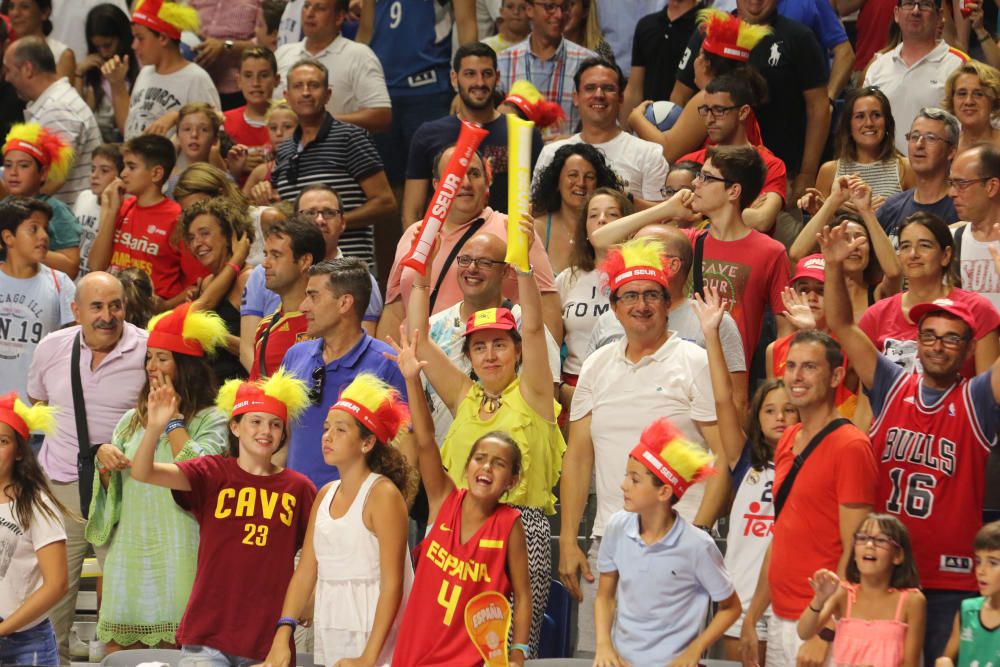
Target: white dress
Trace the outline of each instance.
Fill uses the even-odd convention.
[[[333,519],[330,514],[331,503],[340,485],[340,480],[334,481],[317,512],[313,543],[318,564],[314,626],[315,630],[315,663],[325,665],[332,665],[342,658],[359,657],[365,649],[374,620],[380,591],[380,553],[377,538],[363,523],[363,510],[372,486],[383,476],[371,472],[345,515],[339,519]],[[404,569],[404,592],[393,625],[376,662],[377,667],[389,667],[399,627],[412,585],[413,572],[408,549]]]

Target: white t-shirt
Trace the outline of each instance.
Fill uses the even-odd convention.
[[[46,494],[40,493],[41,501],[53,512],[54,518],[36,507],[32,515],[29,530],[24,530],[17,518],[14,501],[0,504],[0,617],[7,618],[19,608],[27,598],[41,586],[42,579],[37,560],[36,551],[52,543],[66,540],[66,533],[59,513]],[[47,618],[46,614],[21,630],[33,627]]]
[[[624,183],[626,191],[636,197],[651,201],[660,201],[664,199],[663,190],[668,170],[668,164],[663,155],[662,147],[655,143],[644,140],[623,131],[610,141],[600,144],[591,144],[604,154],[612,168]],[[581,143],[583,140],[580,134],[576,134],[567,139],[546,144],[539,155],[533,174],[533,185],[536,183],[542,170],[551,163],[556,151],[562,146],[571,143]]]
[[[23,279],[7,275],[0,263],[0,395],[16,390],[22,400],[27,401],[27,379],[33,353],[39,342],[44,336],[74,321],[71,305],[75,295],[75,285],[67,274],[42,265],[34,277]]]
[[[277,36],[277,45],[279,49],[284,45],[300,41],[302,38],[301,15],[305,0],[289,0],[286,4],[280,20]]]
[[[188,63],[182,69],[167,75],[157,73],[154,66],[146,66],[141,69],[132,88],[129,111],[126,121],[124,138],[128,140],[143,133],[146,127],[168,112],[176,110],[189,103],[196,102],[205,102],[221,110],[221,104],[218,92],[211,78],[201,67],[194,63]]]
[[[991,243],[981,242],[975,239],[970,224],[966,224],[961,240],[959,272],[963,289],[976,292],[990,300],[996,308],[1000,309],[1000,280],[994,268],[994,262],[988,248]],[[954,235],[958,228],[952,230]]]
[[[557,275],[555,281],[560,297],[564,330],[564,343],[567,349],[567,355],[563,363],[563,369],[567,374],[578,375],[583,362],[587,355],[587,348],[593,328],[602,314],[610,312],[609,292],[603,273],[597,269],[587,272],[577,271],[567,268]]]
[[[623,507],[623,497],[620,485],[625,473],[629,452],[639,441],[642,432],[655,418],[668,417],[692,442],[705,443],[695,422],[714,422],[716,418],[707,354],[703,349],[670,331],[669,339],[654,353],[634,364],[625,357],[626,339],[622,339],[597,351],[584,361],[572,402],[570,420],[575,422],[591,413],[591,435],[593,443],[597,501],[597,512],[593,530],[594,536],[601,536],[608,519]],[[704,492],[704,482],[689,488],[675,509],[689,521],[693,520]]]
[[[100,209],[100,203],[98,197],[88,188],[79,193],[73,207],[73,212],[76,217],[81,229],[80,246],[80,271],[78,275],[78,279],[88,272],[87,260],[90,250],[98,232]]]

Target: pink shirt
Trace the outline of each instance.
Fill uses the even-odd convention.
[[[38,457],[42,468],[51,479],[58,482],[73,482],[78,480],[77,466],[78,444],[69,367],[75,338],[81,327],[77,325],[51,333],[38,343],[29,372],[28,393],[32,399],[46,402],[58,408],[55,431],[45,439]],[[86,404],[88,430],[92,444],[109,443],[115,427],[125,412],[136,405],[138,396],[146,381],[145,363],[147,331],[125,322],[122,337],[118,344],[101,362],[95,370],[91,371],[92,353],[85,344],[80,347],[80,376]]]
[[[411,248],[418,225],[414,224],[405,230],[397,246],[393,267],[389,277],[385,302],[389,304],[402,299],[404,311],[407,307],[412,284],[417,271],[402,266],[401,262]],[[557,292],[550,263],[543,244],[536,234],[536,239],[529,254],[529,259],[542,294]],[[441,285],[432,314],[448,308],[463,299],[457,277],[457,263],[453,262]],[[446,259],[469,227],[465,225],[449,233],[442,232],[441,243],[431,270],[430,285],[434,287]],[[486,221],[477,233],[492,233],[506,242],[507,236],[507,216],[488,207],[480,214]],[[512,273],[503,283],[503,295],[514,303],[518,303],[516,277]]]

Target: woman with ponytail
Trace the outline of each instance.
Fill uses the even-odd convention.
[[[407,547],[407,500],[415,496],[416,479],[399,450],[391,444],[409,422],[409,413],[397,390],[370,373],[361,373],[346,387],[328,413],[322,443],[324,462],[338,468],[341,478],[321,488],[313,509],[300,561],[289,586],[281,617],[299,618],[315,589],[315,663],[340,667],[367,665],[390,667],[400,621],[412,584],[413,572]],[[293,663],[290,643],[293,627],[284,625],[278,627],[265,665],[272,667],[285,667]]]
[[[61,599],[68,586],[66,536],[60,513],[68,510],[52,495],[44,475],[29,444],[29,434],[33,431],[49,432],[54,426],[53,409],[40,403],[30,408],[18,399],[15,392],[0,397],[0,540],[0,551],[4,556],[0,570],[0,664],[58,665],[59,659],[54,632],[48,617],[49,610]]]

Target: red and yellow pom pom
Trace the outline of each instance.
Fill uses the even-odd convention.
[[[650,238],[640,238],[631,240],[608,251],[606,260],[600,268],[607,277],[612,292],[622,285],[635,280],[651,280],[667,287],[670,276],[666,265],[667,259],[665,246],[658,240]]]
[[[48,179],[55,181],[62,181],[68,173],[73,163],[74,151],[68,142],[59,134],[51,131],[37,123],[20,123],[13,126],[7,135],[3,150],[4,155],[13,150],[20,150],[30,155],[40,163],[43,168],[47,168]]]

